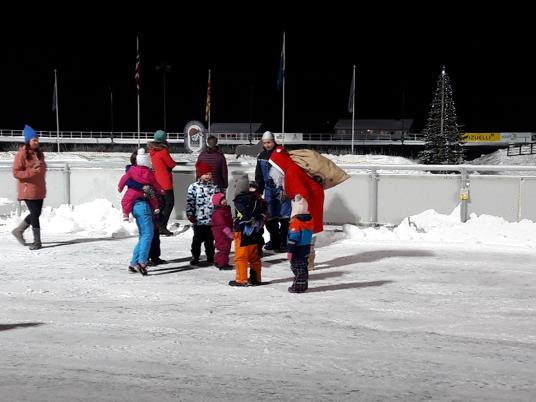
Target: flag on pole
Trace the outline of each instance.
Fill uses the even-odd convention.
[[[355,100],[355,65],[354,67],[354,72],[353,72],[351,84],[349,97],[348,104],[348,112],[351,113],[353,112],[353,108]]]
[[[137,54],[136,58],[135,75],[136,86],[137,94],[138,95],[140,94],[141,80],[141,66],[139,48],[139,41],[137,44]]]
[[[57,77],[55,74],[55,79],[53,92],[53,96],[52,111],[56,111],[57,109],[57,105],[58,101],[57,96]]]
[[[277,83],[277,88],[278,90],[282,90],[284,81],[285,79],[285,71],[286,65],[285,67],[286,62],[285,57],[286,59],[285,50],[285,35],[283,38],[283,43],[280,62],[279,73]]]
[[[208,75],[207,94],[206,101],[205,116],[205,120],[208,124],[209,123],[209,119],[211,107],[211,71],[209,68]]]

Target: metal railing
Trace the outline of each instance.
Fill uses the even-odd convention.
[[[93,139],[136,139],[149,140],[153,139],[154,133],[152,132],[140,132],[139,136],[137,132],[128,131],[124,132],[88,131],[60,131],[59,134],[55,131],[37,131],[38,135],[42,138],[53,139]],[[0,130],[0,137],[7,137],[22,138],[22,130]],[[168,141],[175,141],[184,140],[184,133],[167,133],[168,137]]]
[[[153,139],[154,132],[141,132],[138,136],[138,132],[126,131],[113,132],[101,131],[60,131],[58,137],[58,133],[54,131],[38,131],[38,135],[42,138],[48,140],[47,142],[58,140],[63,143],[72,140],[108,140],[112,143],[114,140],[134,142],[138,140],[147,141]],[[273,133],[280,143],[284,137],[284,142],[289,144],[302,143],[308,143],[310,144],[319,143],[343,144],[352,142],[352,137],[351,133],[287,133],[283,134],[279,133]],[[354,140],[356,143],[366,141],[379,142],[383,141],[401,145],[405,142],[422,143],[423,138],[421,134],[417,133],[409,133],[401,137],[400,134],[377,134],[363,133],[359,132],[354,134]],[[239,132],[231,133],[225,133],[211,132],[210,135],[215,135],[222,144],[238,144],[257,143],[262,138],[262,133],[243,133]],[[22,130],[0,130],[0,141],[5,141],[22,140]],[[169,142],[184,142],[185,133],[179,132],[171,132],[167,133]]]

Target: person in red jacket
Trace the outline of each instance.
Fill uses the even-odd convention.
[[[40,223],[39,219],[46,194],[46,185],[45,178],[47,167],[43,153],[40,148],[37,133],[30,127],[26,125],[23,132],[25,144],[20,147],[15,157],[12,169],[13,175],[17,180],[18,200],[25,202],[28,208],[29,213],[19,225],[11,232],[22,245],[26,245],[23,235],[24,232],[31,224],[33,233],[34,241],[30,246],[30,250],[36,250],[41,248]]]
[[[306,200],[314,223],[313,229],[313,233],[317,234],[323,231],[324,190],[322,186],[305,173],[305,171],[296,164],[290,157],[283,147],[277,147],[272,154],[270,158],[270,163],[279,173],[284,175],[284,191],[290,199],[293,199],[299,194]],[[314,266],[314,259],[315,255],[314,248],[314,239],[310,250],[308,270],[312,270]]]
[[[164,196],[165,204],[162,213],[162,218],[159,231],[161,235],[171,236],[174,234],[166,228],[173,208],[174,206],[174,196],[172,172],[173,168],[176,166],[176,162],[171,158],[168,148],[167,139],[167,134],[161,130],[157,130],[154,135],[154,141],[147,144],[151,158],[156,180],[165,192]]]

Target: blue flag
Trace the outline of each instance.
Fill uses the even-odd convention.
[[[348,103],[348,112],[351,113],[353,112],[353,108],[355,100],[355,72],[352,76],[349,98]]]
[[[282,47],[280,63],[279,72],[277,83],[277,88],[278,90],[282,90],[285,78],[285,36],[283,36],[283,47]]]

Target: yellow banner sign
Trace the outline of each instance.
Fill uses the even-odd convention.
[[[501,134],[499,133],[465,133],[463,136],[463,141],[466,142],[497,142],[501,141]]]

